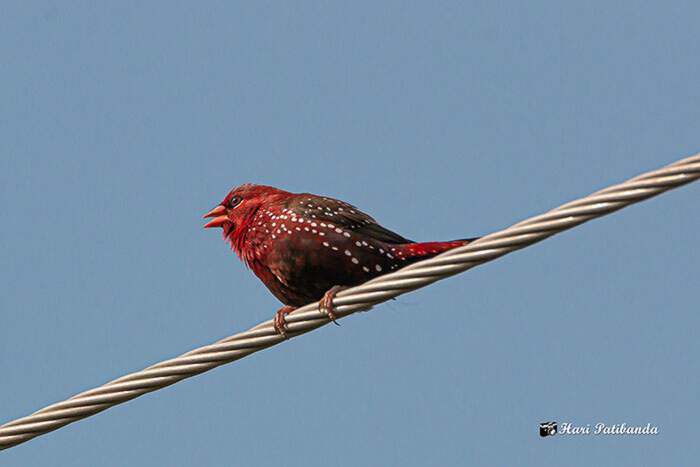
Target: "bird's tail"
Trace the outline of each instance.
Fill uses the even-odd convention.
[[[437,255],[444,252],[467,244],[478,239],[480,237],[473,237],[475,238],[461,239],[451,241],[437,242],[407,243],[409,244],[398,245],[395,249],[395,254],[399,259],[403,259],[417,261],[421,259],[426,259]]]

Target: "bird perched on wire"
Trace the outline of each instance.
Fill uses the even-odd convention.
[[[475,239],[465,239],[443,242],[414,242],[381,226],[371,217],[348,203],[328,197],[305,193],[292,193],[269,186],[245,184],[231,190],[221,203],[203,216],[210,220],[204,228],[222,227],[224,239],[253,272],[284,305],[275,315],[274,326],[278,333],[286,335],[285,316],[299,306],[320,300],[320,308],[334,323],[336,318],[332,302],[335,295],[342,289],[359,284],[380,275],[468,243]]]

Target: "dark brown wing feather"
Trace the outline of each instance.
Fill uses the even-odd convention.
[[[380,241],[390,244],[401,244],[414,243],[413,241],[405,238],[398,234],[383,227],[375,222],[375,223],[366,224],[355,231],[362,234],[366,235]]]
[[[330,222],[343,228],[389,244],[405,244],[414,242],[378,224],[374,218],[348,203],[333,198],[320,196],[307,193],[301,193],[290,199],[288,207],[301,215],[315,219],[322,222]]]

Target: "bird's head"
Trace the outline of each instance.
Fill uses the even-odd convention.
[[[223,238],[228,241],[237,253],[241,252],[243,234],[247,229],[248,224],[260,207],[278,198],[283,197],[290,193],[269,186],[250,184],[244,184],[230,191],[221,203],[205,214],[202,218],[211,220],[205,224],[204,228],[222,227],[223,231]]]

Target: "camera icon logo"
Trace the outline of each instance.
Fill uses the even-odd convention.
[[[557,432],[557,422],[553,421],[548,422],[544,422],[540,423],[539,431],[540,437],[554,436]]]

